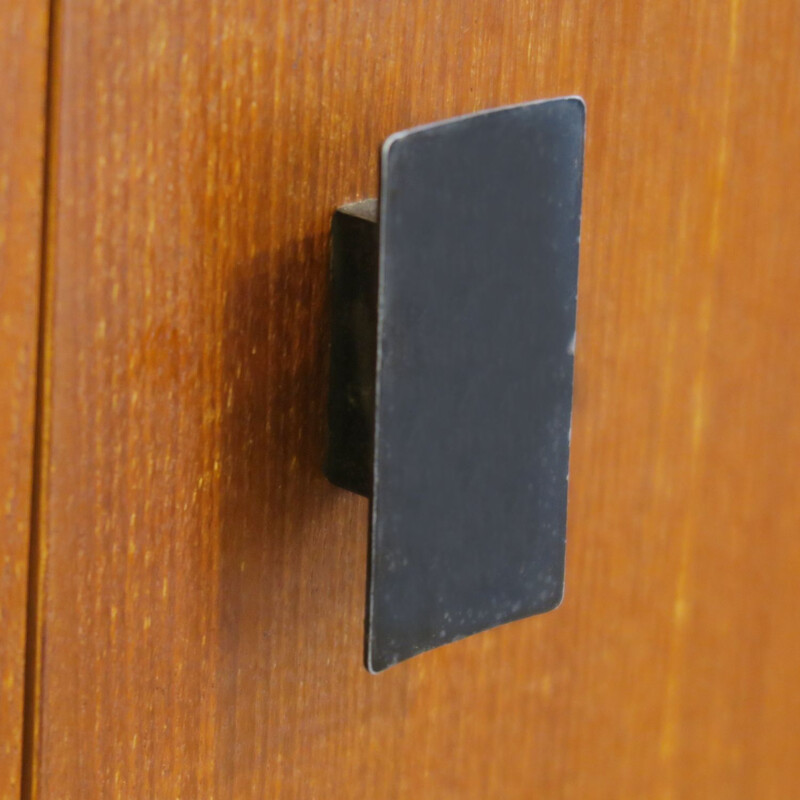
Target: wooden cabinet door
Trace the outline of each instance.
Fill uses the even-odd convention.
[[[788,798],[800,778],[798,575],[800,571],[800,357],[800,266],[796,238],[800,221],[800,14],[795,0],[608,0],[465,0],[148,0],[134,3],[61,1],[53,18],[44,311],[31,646],[26,795],[37,798],[659,798]],[[327,371],[329,222],[336,205],[377,194],[377,146],[394,130],[498,105],[569,94],[585,97],[588,115],[565,603],[558,611],[478,635],[372,676],[361,666],[368,503],[328,484],[322,475]]]

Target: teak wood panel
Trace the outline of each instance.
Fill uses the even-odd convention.
[[[794,0],[553,2],[201,0],[125,4],[63,0],[56,35],[56,122],[48,251],[51,300],[46,343],[34,744],[28,763],[35,797],[362,798],[786,798],[800,778],[798,599],[800,499],[796,486],[800,433],[800,280],[796,240],[800,208],[800,7]],[[371,677],[362,665],[367,502],[329,486],[321,475],[326,387],[328,228],[335,206],[377,193],[377,145],[394,130],[490,106],[572,93],[585,96],[588,116],[566,598],[559,611],[476,636]]]
[[[34,427],[42,235],[49,4],[43,0],[18,1],[0,0],[0,79],[3,86],[0,116],[0,799],[19,799],[22,756],[24,676],[27,609],[27,595],[34,447]]]

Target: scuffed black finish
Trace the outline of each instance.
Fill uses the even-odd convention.
[[[383,146],[379,227],[379,266],[374,413],[372,487],[363,475],[369,460],[357,454],[367,426],[352,421],[365,416],[373,399],[364,391],[352,393],[349,424],[332,418],[343,409],[341,389],[332,389],[331,452],[346,453],[341,440],[353,432],[350,469],[331,469],[348,459],[328,457],[328,471],[332,481],[372,495],[367,667],[375,673],[420,652],[494,626],[557,607],[563,594],[568,470],[585,109],[579,98],[565,98],[499,109],[395,134]],[[335,372],[336,362],[353,364],[353,318],[338,329],[351,332],[337,339],[336,331],[350,302],[362,303],[369,295],[369,279],[351,280],[348,297],[336,283],[338,251],[334,255],[334,383],[347,373],[353,385],[373,376],[362,368]],[[375,351],[366,333],[362,353]],[[351,355],[343,356],[342,341],[350,342]]]

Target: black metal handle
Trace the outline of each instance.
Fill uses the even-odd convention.
[[[374,199],[343,207],[334,214],[332,230],[332,335],[327,476],[337,485],[371,497],[371,546],[366,665],[374,673],[420,652],[482,630],[557,607],[563,595],[567,496],[585,111],[582,99],[571,97],[495,109],[394,134],[383,145],[380,208]]]

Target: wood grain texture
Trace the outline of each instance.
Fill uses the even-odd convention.
[[[45,138],[46,84],[48,44],[48,3],[38,0],[22,3],[0,0],[0,78],[3,88],[0,122],[0,799],[19,798],[22,734],[27,593],[33,465],[35,399],[38,338]]]
[[[33,796],[41,798],[787,798],[800,778],[798,599],[800,497],[796,490],[800,434],[800,276],[795,239],[800,212],[800,8],[794,0],[553,2],[281,0],[112,3],[64,0],[59,27],[57,138],[49,247],[53,283],[46,366],[40,618],[35,749],[30,753]],[[328,227],[334,206],[377,193],[377,146],[393,130],[495,105],[574,92],[587,98],[588,122],[566,602],[558,611],[471,638],[371,678],[361,664],[367,502],[329,486],[321,475],[326,385]]]

